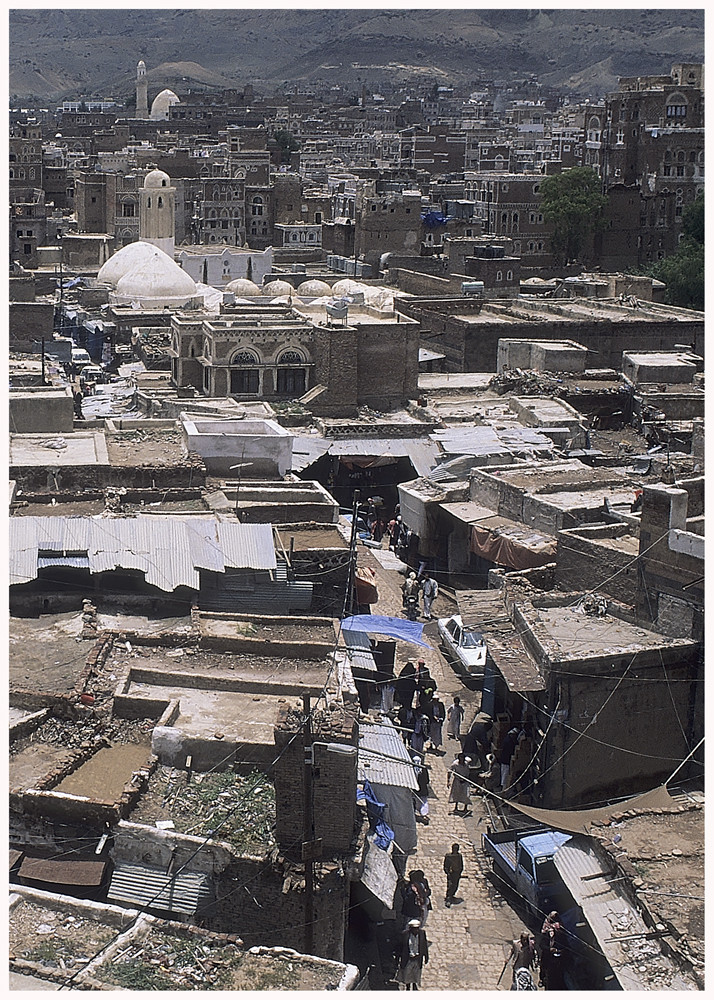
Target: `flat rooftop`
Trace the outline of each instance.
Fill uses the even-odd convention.
[[[64,434],[10,434],[9,459],[10,466],[23,467],[51,467],[93,465],[107,465],[110,461],[104,432],[96,430],[82,430]]]
[[[692,644],[688,641],[672,639],[638,625],[629,623],[610,614],[598,615],[589,614],[582,607],[577,606],[537,607],[535,611],[542,628],[538,636],[539,642],[545,649],[548,655],[554,659],[600,656],[610,653],[629,654],[683,644],[689,648]]]

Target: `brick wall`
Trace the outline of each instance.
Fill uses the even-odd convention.
[[[694,701],[699,695],[698,669],[689,656],[665,657],[666,668],[657,661],[630,669],[625,680],[618,684],[630,660],[614,653],[595,662],[591,657],[576,668],[584,677],[574,673],[558,676],[560,709],[568,726],[556,723],[551,729],[542,763],[543,771],[553,767],[540,781],[543,796],[542,805],[548,808],[571,808],[579,804],[645,791],[665,779],[696,743],[698,727],[693,714]],[[593,722],[588,736],[578,739],[578,734]]]
[[[323,840],[323,855],[347,853],[353,843],[356,812],[356,755],[331,751],[324,746],[314,746],[314,760],[312,773],[314,837]],[[296,736],[299,724],[293,717],[289,717],[287,709],[282,709],[277,721],[274,733],[276,749],[281,752],[275,771],[276,817],[276,837],[283,850],[299,857],[303,839],[304,765],[304,735]],[[346,709],[336,709],[329,718],[317,724],[310,743],[337,743],[357,747],[357,718]]]

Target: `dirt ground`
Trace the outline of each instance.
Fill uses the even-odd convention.
[[[106,435],[106,442],[109,459],[112,465],[125,465],[129,466],[144,465],[169,466],[186,460],[187,456],[184,440],[181,432],[172,428],[164,429],[138,429],[122,431]]]
[[[643,883],[637,890],[656,919],[670,922],[686,937],[690,952],[695,957],[704,962],[704,809],[694,809],[681,813],[641,816],[624,819],[612,829],[623,838],[619,845],[625,852]]]
[[[23,899],[11,912],[9,918],[9,947],[10,957],[40,963],[50,969],[64,969],[71,970],[83,965],[118,933],[116,929],[102,923],[95,914],[90,917],[58,911]]]
[[[152,929],[123,954],[102,966],[96,974],[96,978],[132,990],[319,990],[337,987],[336,974],[288,956],[269,956],[249,954],[229,945],[212,943],[203,939],[184,938],[163,933],[157,929]]]
[[[273,680],[293,680],[298,678],[303,682],[320,679],[324,681],[326,670],[325,661],[285,657],[258,656],[251,653],[237,654],[198,650],[192,646],[183,646],[172,648],[130,646],[130,652],[122,643],[116,643],[103,669],[116,675],[117,670],[126,666],[129,659],[131,665],[142,666],[165,671],[213,675],[224,675],[264,681]]]
[[[92,641],[80,639],[82,627],[81,612],[44,615],[35,618],[10,617],[9,622],[8,651],[9,657],[9,690],[30,690],[42,693],[65,694],[74,690],[82,675],[87,657],[92,647]]]
[[[289,550],[290,540],[294,538],[294,547],[296,551],[307,549],[332,548],[348,548],[348,544],[338,530],[332,529],[299,530],[288,528],[284,529],[278,525],[278,529],[286,549]]]
[[[153,826],[158,821],[172,821],[176,832],[198,836],[206,835],[225,819],[217,839],[229,842],[237,851],[261,854],[274,845],[275,805],[272,781],[259,771],[239,774],[232,770],[188,775],[184,769],[159,766],[151,777],[130,817],[131,822]]]

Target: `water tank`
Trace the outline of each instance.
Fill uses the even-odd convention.
[[[483,297],[485,287],[483,281],[465,281],[461,283],[462,296],[474,296]]]

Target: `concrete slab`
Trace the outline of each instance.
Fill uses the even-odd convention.
[[[173,727],[188,735],[205,738],[213,738],[216,733],[222,733],[226,740],[246,743],[273,744],[273,729],[280,706],[288,700],[285,696],[255,695],[250,693],[200,690],[135,683],[130,684],[129,695],[180,701],[180,710],[177,719],[172,723]]]
[[[104,432],[95,430],[89,431],[77,431],[61,435],[44,434],[10,435],[10,466],[27,467],[44,466],[49,468],[63,466],[92,465],[107,465],[109,461]]]

